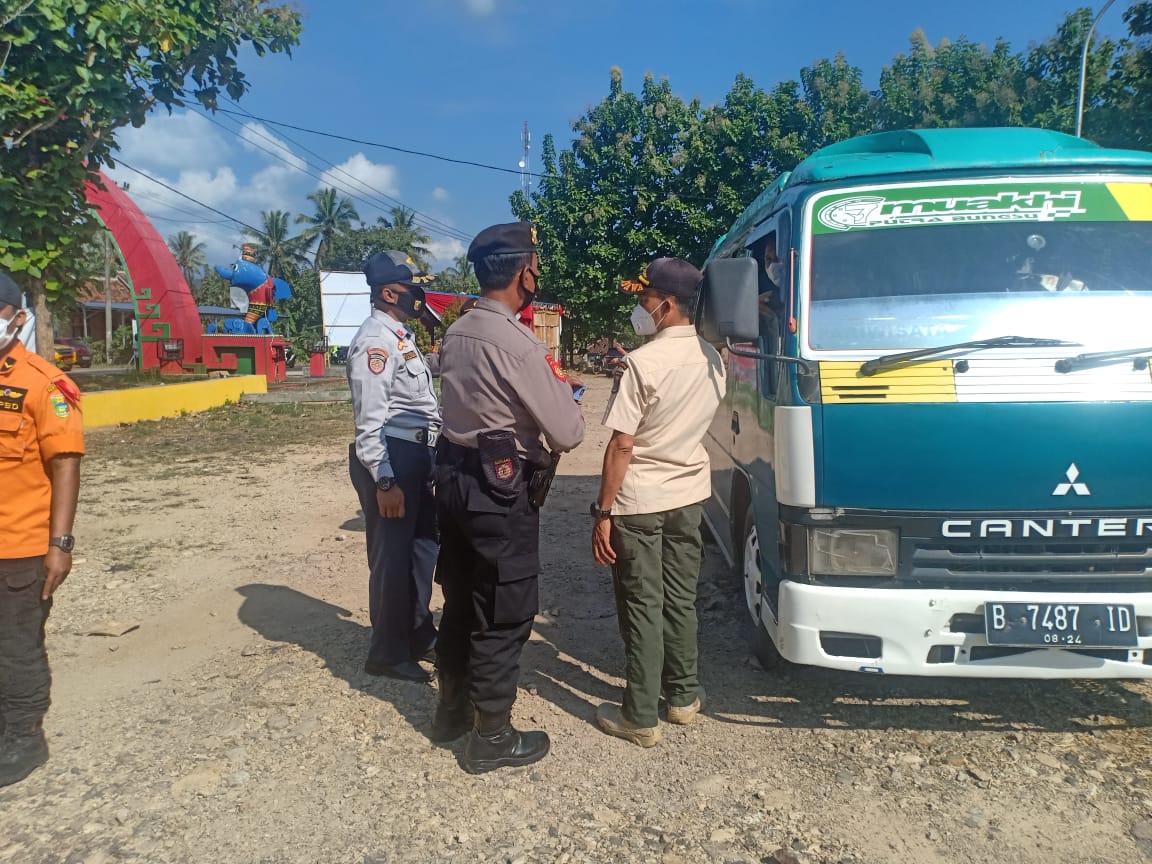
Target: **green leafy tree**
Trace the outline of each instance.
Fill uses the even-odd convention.
[[[206,306],[214,306],[227,308],[232,307],[229,282],[213,270],[205,270],[202,280],[192,289],[197,305]]]
[[[1112,56],[1111,72],[1106,83],[1101,84],[1102,62],[1108,43],[1094,51],[1090,67],[1087,103],[1084,119],[1084,132],[1104,145],[1152,150],[1152,2],[1137,2],[1123,13],[1131,37],[1119,45]]]
[[[291,51],[301,32],[300,13],[292,6],[247,0],[9,0],[0,7],[0,114],[4,147],[0,151],[0,268],[16,275],[28,293],[38,320],[38,346],[50,356],[52,348],[50,305],[69,291],[67,274],[75,272],[79,247],[99,231],[84,198],[85,183],[97,180],[100,167],[113,164],[117,130],[126,125],[141,126],[154,106],[180,106],[190,99],[213,109],[220,93],[239,100],[249,87],[237,60],[245,47],[258,55]]]
[[[884,130],[911,128],[992,126],[1019,126],[1023,121],[1024,65],[1022,56],[1012,53],[1007,41],[998,40],[992,50],[962,38],[954,42],[944,39],[934,47],[920,29],[912,34],[910,51],[897,57],[882,71],[876,109],[876,128]]]
[[[434,286],[436,290],[450,293],[465,294],[477,294],[479,290],[479,284],[476,278],[474,269],[466,254],[458,255],[452,265],[439,272],[437,281]]]
[[[290,236],[289,222],[290,218],[288,211],[262,211],[260,230],[246,227],[242,231],[251,242],[253,257],[263,266],[270,276],[283,279],[291,283],[300,271],[310,266],[304,251],[304,245],[300,236]]]
[[[323,328],[321,302],[320,275],[318,270],[309,268],[301,271],[291,284],[292,296],[289,300],[276,304],[277,308],[281,315],[281,322],[276,325],[276,329],[299,346],[301,350],[308,350],[321,336]]]
[[[412,235],[404,229],[380,223],[362,227],[334,235],[330,248],[325,258],[326,264],[325,269],[350,272],[362,271],[365,260],[374,253],[387,250],[402,251],[409,255],[420,268],[426,270],[428,265],[420,256],[422,251],[427,255],[427,250],[413,245]]]
[[[360,217],[351,201],[346,197],[339,197],[336,189],[327,186],[308,195],[307,199],[315,205],[313,215],[299,214],[296,218],[296,223],[308,225],[301,234],[301,240],[306,246],[318,239],[313,264],[318,268],[326,266],[329,248],[335,235],[351,230],[354,221],[359,221]]]
[[[180,231],[167,238],[167,244],[188,285],[195,291],[195,287],[201,279],[207,263],[204,243],[197,241],[194,235],[187,231]]]

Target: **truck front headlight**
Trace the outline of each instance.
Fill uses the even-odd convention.
[[[898,556],[898,531],[892,530],[842,529],[827,527],[809,527],[808,532],[809,556],[809,570],[812,575],[841,576],[892,576],[896,574]]]

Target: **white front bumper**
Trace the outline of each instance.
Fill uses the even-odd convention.
[[[992,658],[972,660],[971,648],[988,645],[985,635],[953,632],[948,628],[951,617],[961,612],[983,616],[984,602],[1105,603],[1134,605],[1137,617],[1152,616],[1152,595],[974,591],[956,590],[833,588],[784,581],[780,588],[779,623],[766,622],[782,656],[795,663],[846,670],[892,674],[950,677],[1077,678],[1152,678],[1152,665],[1144,665],[1144,649],[1152,649],[1152,636],[1138,637],[1138,647],[1127,651],[1127,660],[1107,659],[1061,648],[1043,648]],[[878,637],[882,642],[881,657],[833,657],[824,651],[820,638],[821,632],[857,634]],[[955,658],[949,662],[927,662],[932,646],[955,646]]]

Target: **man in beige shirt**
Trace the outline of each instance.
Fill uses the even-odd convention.
[[[658,702],[663,688],[670,723],[689,724],[704,704],[697,671],[697,625],[695,601],[702,554],[702,504],[710,495],[710,465],[702,442],[725,390],[725,374],[720,355],[696,334],[691,317],[703,274],[689,263],[672,257],[655,260],[635,282],[625,282],[623,288],[639,296],[631,320],[638,335],[655,337],[628,355],[625,368],[617,377],[603,423],[614,430],[605,452],[599,498],[593,505],[593,554],[598,563],[611,566],[626,660],[624,704],[603,704],[598,711],[598,722],[608,733],[648,748],[659,742]]]

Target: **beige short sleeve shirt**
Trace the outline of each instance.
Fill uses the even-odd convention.
[[[632,458],[612,508],[613,515],[636,515],[667,511],[703,501],[710,496],[710,465],[703,441],[725,390],[725,371],[719,354],[697,335],[693,326],[676,326],[661,331],[651,341],[627,355],[627,367],[616,382],[603,422],[606,427],[635,437]]]

